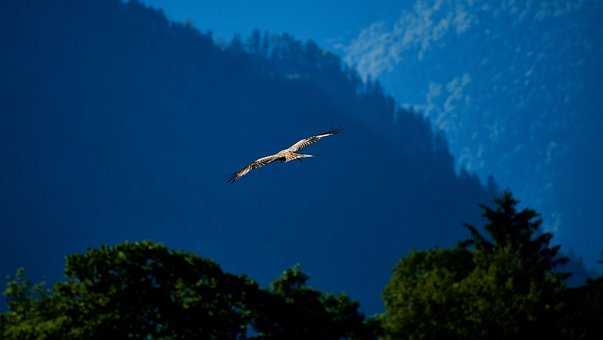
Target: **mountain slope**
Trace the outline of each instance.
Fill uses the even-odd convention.
[[[399,101],[421,107],[436,127],[445,133],[458,164],[467,168],[484,178],[492,174],[502,187],[511,189],[524,203],[543,213],[546,229],[555,232],[556,238],[576,251],[588,266],[595,266],[602,246],[593,240],[603,240],[602,217],[597,196],[603,189],[602,133],[603,127],[598,100],[598,94],[603,76],[603,30],[599,22],[603,9],[601,1],[560,0],[500,1],[492,4],[471,0],[415,0],[400,5],[397,19],[383,17],[361,31],[344,50],[347,60],[358,68],[362,75],[380,79]]]

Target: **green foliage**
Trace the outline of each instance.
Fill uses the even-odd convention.
[[[34,284],[26,278],[23,268],[17,270],[14,280],[10,281],[5,289],[4,294],[7,298],[9,308],[9,312],[5,313],[0,316],[0,335],[8,339],[49,338],[48,334],[54,334],[54,338],[60,338],[66,321],[66,317],[54,317],[62,301],[58,300],[51,296],[50,292],[44,288],[44,283]]]
[[[499,338],[503,339],[536,334],[542,335],[544,331],[550,329],[550,325],[546,325],[541,322],[552,318],[561,311],[562,306],[558,296],[562,288],[562,282],[557,280],[541,280],[533,278],[529,279],[526,284],[525,270],[519,257],[510,247],[501,247],[491,254],[478,253],[474,254],[475,269],[463,282],[461,286],[461,293],[466,310],[466,323],[470,326],[466,332],[473,338]],[[542,277],[538,273],[537,278]]]
[[[308,276],[302,272],[299,265],[285,271],[281,277],[272,283],[267,298],[262,299],[263,304],[259,308],[258,318],[254,322],[254,328],[259,332],[258,339],[307,339],[311,338],[330,339],[350,338],[359,339],[373,338],[377,330],[374,323],[364,322],[364,316],[358,311],[359,305],[344,295],[338,295],[324,294],[306,286]]]
[[[514,252],[518,257],[522,267],[526,269],[528,277],[535,275],[548,275],[553,274],[560,279],[566,279],[569,275],[565,273],[551,273],[552,269],[568,262],[567,258],[559,255],[560,245],[553,246],[549,245],[553,235],[547,232],[539,233],[542,222],[537,212],[531,209],[517,210],[518,201],[514,199],[509,192],[505,192],[500,198],[495,199],[495,210],[482,204],[483,216],[488,220],[484,227],[491,238],[490,240],[483,236],[475,226],[466,225],[471,234],[471,239],[461,244],[475,248],[476,253],[491,254],[503,249]],[[523,282],[527,285],[523,288],[529,287],[528,282]]]
[[[117,338],[154,339],[227,339],[246,338],[250,325],[257,329],[257,338],[313,338],[369,337],[370,328],[365,325],[363,316],[358,310],[358,304],[343,296],[328,295],[306,287],[307,276],[296,267],[288,271],[267,290],[260,289],[256,283],[246,277],[225,273],[213,262],[188,253],[173,251],[153,242],[137,242],[102,247],[68,257],[65,270],[66,280],[55,285],[52,290],[44,289],[42,284],[33,284],[25,278],[23,270],[19,270],[5,291],[10,311],[0,314],[0,339],[96,339]]]
[[[387,333],[393,338],[426,339],[454,338],[473,339],[512,338],[521,335],[545,334],[551,327],[546,321],[559,318],[563,306],[560,297],[567,274],[555,272],[553,268],[567,260],[558,256],[559,246],[549,246],[552,235],[548,233],[539,233],[540,221],[534,211],[529,209],[516,211],[517,202],[508,192],[495,201],[495,209],[482,206],[487,223],[483,226],[488,236],[483,236],[477,227],[467,225],[472,238],[460,243],[459,249],[443,250],[439,249],[414,253],[401,261],[396,268],[384,292],[385,310],[383,324]]]
[[[534,210],[530,209],[517,210],[518,201],[514,199],[510,193],[506,192],[496,200],[494,209],[482,205],[483,215],[487,221],[484,227],[491,239],[484,236],[473,226],[467,225],[472,237],[463,244],[474,248],[474,262],[477,268],[468,279],[469,290],[474,292],[482,301],[475,301],[480,316],[491,314],[491,319],[480,320],[483,334],[492,337],[496,334],[502,334],[506,337],[514,334],[541,333],[550,329],[550,325],[542,324],[543,320],[557,319],[562,311],[563,305],[559,298],[569,274],[556,271],[557,266],[567,263],[568,259],[559,255],[560,246],[549,246],[553,234],[540,231],[542,221]]]
[[[469,252],[463,248],[448,250],[440,249],[424,252],[414,252],[405,258],[397,265],[391,278],[384,291],[385,314],[382,319],[385,330],[390,338],[429,339],[444,338],[456,333],[456,321],[463,317],[462,298],[458,293],[459,285],[471,270],[473,266]]]
[[[32,294],[29,283],[22,278],[22,271],[6,290],[10,309],[5,334],[10,338],[106,338],[110,337],[127,338],[234,338],[246,332],[246,326],[251,317],[244,307],[247,296],[258,290],[257,285],[246,278],[225,273],[214,263],[191,254],[171,251],[163,246],[149,242],[141,242],[107,246],[90,250],[81,255],[72,255],[67,258],[65,282],[58,283],[51,292]],[[46,322],[50,326],[41,328]]]
[[[550,246],[552,234],[539,232],[541,222],[533,210],[516,210],[517,201],[508,193],[495,201],[495,208],[482,206],[487,222],[484,226],[485,235],[476,227],[468,225],[471,237],[454,248],[412,252],[397,265],[383,293],[385,312],[377,318],[367,319],[360,313],[358,303],[343,295],[325,294],[308,286],[309,277],[298,266],[288,269],[265,290],[247,277],[223,272],[216,263],[192,254],[171,250],[152,242],[125,243],[114,246],[105,246],[67,257],[65,271],[66,279],[47,289],[26,279],[23,269],[19,269],[4,291],[10,310],[0,314],[0,339],[104,339],[108,338],[169,339],[373,339],[379,336],[392,339],[508,339],[523,337],[536,338],[597,339],[603,338],[603,278],[589,280],[586,286],[568,289],[564,284],[567,274],[555,271],[556,266],[566,261],[558,255],[559,246]]]

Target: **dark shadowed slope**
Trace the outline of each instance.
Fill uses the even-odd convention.
[[[429,125],[418,115],[404,111],[397,112],[397,122],[390,121],[395,105],[375,84],[362,85],[352,73],[341,70],[338,60],[313,46],[278,37],[261,42],[269,55],[244,53],[250,46],[217,47],[209,36],[186,26],[169,23],[161,13],[120,1],[13,1],[3,1],[0,13],[0,139],[2,163],[0,170],[0,274],[9,274],[22,265],[36,277],[58,278],[64,255],[106,242],[151,239],[212,257],[230,271],[245,272],[265,282],[296,262],[301,262],[317,286],[335,292],[345,291],[362,302],[367,312],[380,310],[380,293],[396,260],[410,249],[449,244],[464,236],[463,222],[476,222],[479,202],[487,202],[490,198],[473,176],[455,174],[452,159],[442,138],[432,135]],[[246,162],[278,150],[310,134],[333,127],[344,128],[343,134],[308,149],[318,157],[304,162],[260,169],[234,185],[225,185],[224,179]]]

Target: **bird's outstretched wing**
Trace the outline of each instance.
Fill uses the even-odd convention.
[[[329,130],[307,138],[301,140],[290,146],[287,150],[291,151],[296,152],[308,146],[309,145],[314,143],[325,137],[331,136],[336,134],[340,132],[340,130]]]
[[[260,158],[250,163],[236,172],[231,175],[227,180],[228,183],[233,183],[239,180],[243,176],[250,172],[252,170],[269,164],[283,157],[275,154]]]

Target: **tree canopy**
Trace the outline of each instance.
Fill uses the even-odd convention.
[[[565,280],[569,275],[556,270],[558,266],[565,263],[567,259],[559,254],[560,246],[550,246],[552,234],[540,230],[541,221],[536,212],[530,209],[517,210],[517,202],[509,193],[505,193],[495,201],[493,209],[482,204],[483,215],[486,222],[482,229],[485,233],[475,226],[467,225],[470,235],[470,239],[460,242],[456,249],[435,249],[411,253],[398,264],[384,292],[385,312],[382,317],[386,333],[392,338],[425,339],[453,338],[458,339],[505,339],[523,336],[559,336],[577,324],[561,326],[561,320],[571,311],[567,308]]]
[[[537,338],[600,339],[603,334],[603,277],[591,279],[584,286],[569,288],[564,284],[568,276],[557,268],[567,260],[559,254],[559,246],[551,246],[552,234],[541,231],[539,215],[531,209],[517,209],[518,202],[508,193],[495,200],[493,207],[482,206],[485,223],[483,227],[467,225],[471,237],[450,248],[439,248],[411,252],[399,262],[383,292],[385,311],[376,317],[367,319],[361,312],[359,304],[345,295],[325,293],[308,286],[309,277],[297,265],[287,270],[267,287],[261,287],[249,277],[225,272],[215,262],[191,253],[172,250],[150,241],[103,246],[66,257],[65,279],[48,289],[43,283],[31,283],[20,268],[4,290],[9,310],[0,314],[0,336],[4,339],[104,339],[108,338],[171,339],[373,339],[378,337],[392,339],[505,339],[525,337]]]
[[[307,277],[298,267],[288,270],[267,289],[261,289],[252,279],[223,272],[216,263],[189,253],[170,250],[160,244],[146,241],[101,247],[67,257],[65,272],[66,279],[48,290],[41,284],[31,284],[20,269],[5,291],[10,310],[1,316],[2,335],[9,339],[96,339],[119,338],[150,339],[232,339],[249,337],[261,339],[280,338],[303,338],[318,334],[325,338],[360,337],[370,334],[369,327],[355,302],[346,297],[321,293],[306,286]],[[256,335],[247,335],[254,328]]]

